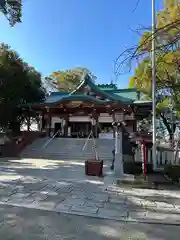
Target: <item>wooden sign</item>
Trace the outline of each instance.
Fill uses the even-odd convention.
[[[73,101],[66,104],[67,109],[68,108],[73,108],[78,107],[82,104],[84,103],[81,101]]]
[[[70,104],[74,105],[78,105],[83,104],[83,101],[71,101]]]
[[[120,112],[121,113],[115,113],[115,121],[120,122],[124,120],[124,114]]]

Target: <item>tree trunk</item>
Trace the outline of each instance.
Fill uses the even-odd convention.
[[[28,117],[27,120],[27,131],[30,132],[30,128],[31,124],[30,117]]]
[[[172,127],[172,124],[167,121],[166,117],[162,114],[160,114],[162,120],[169,134],[169,139],[171,143],[173,143],[175,130],[176,130],[176,124],[174,123]]]
[[[17,121],[13,121],[12,123],[11,121],[10,127],[13,135],[17,136],[18,134],[19,136],[20,130],[20,123]]]
[[[180,143],[180,139],[178,139],[177,144],[175,149],[174,158],[174,163],[176,163],[176,160],[178,156],[178,152]]]
[[[172,132],[168,132],[169,134],[169,140],[172,141],[173,141],[174,135]]]

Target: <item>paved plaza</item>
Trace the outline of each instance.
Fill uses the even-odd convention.
[[[100,219],[67,214],[53,212],[41,210],[30,209],[18,207],[14,207],[5,205],[0,205],[0,239],[5,240],[86,240],[150,240],[179,240],[179,227],[175,226],[170,226],[164,225],[136,223]]]
[[[84,163],[81,161],[61,161],[36,159],[12,159],[10,160],[5,160],[1,165],[0,188],[0,204],[14,206],[51,211],[59,213],[64,213],[87,216],[108,219],[138,222],[176,224],[180,224],[180,191],[168,190],[160,190],[129,188],[126,186],[116,186],[114,183],[114,178],[109,171],[109,165],[105,166],[105,178],[90,177],[84,176]]]

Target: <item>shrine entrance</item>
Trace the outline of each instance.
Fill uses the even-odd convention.
[[[89,136],[91,129],[91,123],[89,122],[69,122],[68,127],[69,129],[69,133],[71,137],[78,138],[87,138]]]
[[[56,138],[59,137],[62,135],[62,126],[61,126],[61,123],[56,123],[54,124],[54,134],[56,134]],[[57,133],[58,132],[58,133]],[[57,133],[57,134],[56,133]]]

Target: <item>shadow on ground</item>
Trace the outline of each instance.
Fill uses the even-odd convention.
[[[107,210],[116,212],[117,219],[118,215],[117,209],[121,214],[120,204],[124,198],[126,202],[121,207],[125,206],[129,212],[125,217],[125,218],[139,219],[142,223],[144,219],[149,219],[153,218],[161,222],[162,220],[175,221],[177,217],[173,211],[180,214],[180,210],[174,208],[171,212],[168,204],[174,205],[176,204],[180,206],[180,191],[169,191],[163,190],[159,191],[155,190],[132,188],[123,185],[121,186],[116,186],[112,184],[112,178],[110,183],[106,182],[107,176],[105,178],[91,177],[84,176],[84,165],[83,161],[68,161],[36,159],[6,159],[3,163],[2,161],[0,166],[1,170],[0,183],[0,196],[6,197],[10,194],[17,193],[30,194],[35,192],[37,193],[44,194],[44,192],[52,192],[59,196],[48,196],[46,203],[52,203],[52,199],[54,201],[58,200],[57,204],[66,199],[61,196],[66,188],[65,194],[67,198],[78,198],[78,194],[84,197],[88,195],[87,199],[91,199],[95,202],[95,198],[98,194],[100,197],[107,197],[103,195],[108,195],[110,199],[116,197],[116,203]],[[105,167],[105,171],[108,171],[108,163]],[[98,206],[102,199],[98,199]],[[180,224],[179,218],[176,223]],[[144,210],[145,207],[147,210],[147,214]]]
[[[70,240],[76,239],[81,240],[90,240],[94,239],[99,240],[123,240],[132,239],[144,240],[149,239],[164,240],[168,239],[179,240],[179,231],[178,227],[172,226],[155,225],[147,224],[126,223],[115,221],[98,219],[83,217],[55,213],[44,211],[21,208],[18,207],[0,206],[0,214],[1,218],[0,227],[0,238],[4,240],[12,239],[14,240],[18,239],[27,240],[41,240],[46,239],[59,240],[63,239]]]

